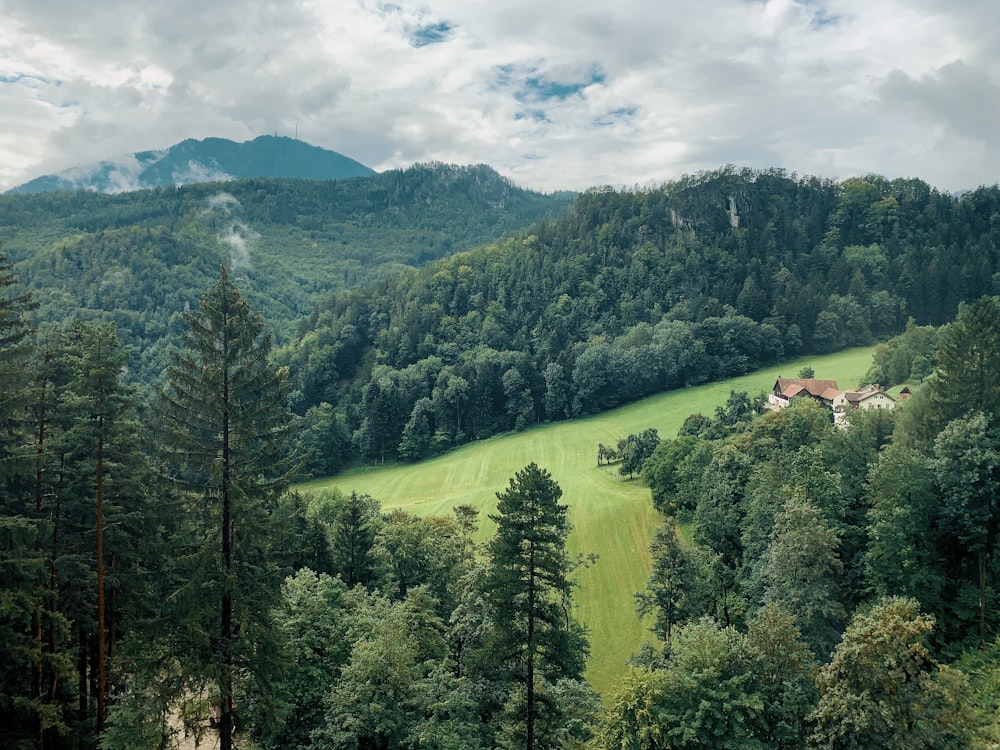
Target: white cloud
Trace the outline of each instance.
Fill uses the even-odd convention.
[[[615,3],[559,0],[451,0],[228,2],[125,3],[112,1],[0,0],[0,189],[64,168],[212,135],[240,140],[275,131],[341,152],[379,169],[432,160],[491,164],[523,186],[551,189],[658,182],[729,162],[839,178],[868,172],[920,177],[949,190],[1000,180],[996,123],[1000,96],[1000,8],[990,0],[679,0],[619,0]]]

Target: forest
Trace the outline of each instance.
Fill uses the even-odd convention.
[[[166,748],[192,735],[222,747],[275,748],[990,748],[1000,742],[1000,620],[997,613],[1000,443],[1000,301],[995,290],[1000,192],[987,187],[955,199],[915,181],[856,180],[840,183],[726,169],[644,191],[586,193],[564,214],[498,241],[332,296],[281,346],[252,294],[253,279],[223,265],[176,313],[157,379],[137,380],[114,317],[82,313],[45,319],[46,296],[18,280],[21,265],[0,261],[0,575],[0,726],[12,748]],[[482,542],[476,510],[459,504],[448,518],[383,511],[376,497],[331,492],[305,497],[294,481],[359,461],[413,460],[498,432],[579,416],[671,388],[739,374],[790,355],[878,341],[871,382],[912,384],[917,394],[894,412],[856,412],[843,430],[813,401],[761,414],[754,394],[735,394],[712,415],[691,415],[676,436],[636,435],[644,459],[628,465],[661,515],[648,585],[635,599],[652,632],[613,691],[600,696],[585,682],[588,630],[573,614],[574,573],[601,560],[567,554],[568,518],[561,490],[545,467],[531,462],[497,489],[496,534]]]
[[[328,297],[459,251],[486,243],[550,215],[561,213],[572,200],[572,194],[544,195],[520,189],[488,167],[427,164],[366,177],[327,181],[292,179],[252,179],[146,190],[110,195],[82,191],[0,195],[0,241],[4,253],[16,265],[20,282],[34,292],[38,308],[33,319],[66,326],[76,318],[113,324],[128,352],[132,381],[149,385],[161,378],[167,346],[183,329],[182,312],[197,305],[200,293],[212,283],[222,262],[244,281],[244,293],[265,316],[269,330],[279,343],[293,338],[297,322]]]
[[[886,180],[873,175],[838,183],[771,172],[725,168],[642,191],[593,190],[579,197],[566,213],[499,242],[451,256],[369,287],[352,290],[317,310],[301,326],[302,336],[277,351],[277,359],[292,372],[292,409],[306,418],[306,442],[332,446],[307,467],[317,475],[333,473],[349,463],[421,459],[464,443],[541,422],[580,417],[667,390],[746,373],[789,357],[869,344],[901,332],[910,320],[917,326],[940,325],[954,318],[958,304],[1000,291],[997,221],[1000,216],[1000,190],[985,187],[956,199],[917,180]]]

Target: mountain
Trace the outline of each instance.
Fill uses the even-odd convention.
[[[129,369],[137,381],[150,381],[163,372],[159,355],[180,326],[179,312],[194,304],[218,275],[220,262],[228,265],[280,344],[294,336],[296,321],[314,311],[318,304],[355,286],[375,284],[404,270],[487,243],[567,210],[573,194],[547,195],[519,188],[487,166],[431,164],[338,180],[256,178],[145,190],[109,195],[82,190],[0,196],[0,242],[22,282],[38,300],[37,322],[61,324],[77,318],[114,320],[122,340],[134,355]]]
[[[253,140],[241,143],[221,138],[187,139],[165,150],[139,152],[116,159],[68,169],[55,174],[39,177],[12,189],[11,193],[33,194],[61,190],[86,190],[102,193],[118,193],[141,189],[264,177],[330,180],[373,175],[374,170],[339,153],[311,145],[296,139],[274,136],[261,136]]]

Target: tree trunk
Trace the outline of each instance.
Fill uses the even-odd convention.
[[[82,724],[86,721],[89,710],[88,672],[89,652],[89,640],[83,623],[81,622],[77,630],[78,638],[77,671],[77,681],[78,719]]]
[[[987,554],[985,550],[980,550],[978,554],[979,580],[979,614],[980,648],[984,648],[986,643],[986,598],[988,559]]]
[[[96,734],[98,738],[103,734],[106,711],[106,663],[104,553],[103,541],[104,449],[104,415],[98,417],[98,435],[96,485],[96,564],[97,586],[97,701]]]
[[[35,744],[36,750],[41,750],[44,745],[44,721],[42,713],[43,693],[43,676],[42,672],[43,652],[42,623],[40,604],[33,614],[33,629],[36,651],[32,669],[32,697],[36,702],[36,711]],[[45,413],[48,357],[47,352],[44,356],[39,403],[35,488],[36,492],[35,503],[36,521],[42,518],[43,502],[42,481],[44,473]],[[39,532],[36,544],[36,552],[40,558],[42,554],[42,536]],[[36,587],[41,590],[41,581],[36,578]]]
[[[534,688],[534,639],[535,585],[535,545],[531,542],[529,550],[528,585],[527,649],[526,700],[526,750],[533,750],[534,746],[535,693]]]
[[[233,603],[230,578],[232,563],[232,535],[231,500],[229,492],[231,461],[230,449],[229,374],[225,367],[222,376],[223,400],[222,423],[222,473],[221,484],[222,506],[222,551],[224,571],[221,623],[222,670],[220,690],[221,713],[220,720],[220,750],[232,750],[233,721],[232,670],[233,665],[232,630]],[[228,356],[228,341],[224,337],[223,348],[223,356]]]

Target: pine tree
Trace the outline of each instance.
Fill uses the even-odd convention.
[[[536,748],[536,724],[542,708],[536,689],[536,679],[552,683],[561,678],[580,679],[589,647],[583,631],[570,615],[573,584],[570,575],[574,567],[566,553],[565,544],[570,529],[567,506],[557,503],[563,492],[547,471],[531,463],[512,478],[506,491],[498,494],[498,514],[489,516],[497,525],[497,533],[489,544],[491,562],[485,578],[485,593],[491,604],[493,633],[492,655],[524,691],[525,749]]]
[[[16,446],[21,445],[25,426],[25,364],[31,349],[28,338],[31,328],[25,314],[36,307],[29,294],[17,291],[18,280],[12,266],[0,251],[0,481],[9,481],[23,466],[18,466]]]
[[[143,514],[144,480],[147,476],[145,455],[139,448],[139,429],[134,389],[125,384],[123,374],[127,358],[113,325],[93,325],[78,321],[68,331],[66,359],[71,375],[62,395],[59,408],[68,426],[59,441],[61,458],[69,478],[62,492],[79,507],[77,533],[82,537],[78,547],[93,563],[93,582],[89,573],[73,584],[89,590],[81,597],[97,615],[88,618],[85,611],[75,613],[75,620],[88,626],[84,629],[97,643],[83,641],[79,646],[93,655],[90,679],[81,674],[80,684],[91,683],[96,694],[96,735],[102,736],[106,717],[109,677],[107,665],[114,643],[108,615],[114,616],[114,608],[107,595],[119,588],[109,580],[107,561],[129,557],[123,545],[134,547],[147,540],[129,539],[133,525],[125,522],[127,514]],[[107,552],[105,547],[106,529],[111,521],[114,538]],[[92,538],[92,551],[86,552]]]
[[[57,681],[55,676],[67,666],[62,657],[43,643],[43,634],[52,634],[52,642],[64,629],[65,619],[52,607],[44,546],[50,531],[35,501],[31,420],[31,375],[32,360],[31,327],[26,314],[36,307],[29,295],[18,290],[18,279],[5,255],[0,252],[0,722],[6,742],[42,746],[47,732],[62,724],[61,708],[46,687]]]
[[[183,348],[172,352],[167,384],[162,393],[164,445],[172,475],[190,497],[203,499],[193,527],[203,536],[213,562],[198,573],[177,596],[178,600],[202,600],[207,590],[217,599],[220,617],[217,637],[202,645],[205,664],[194,665],[218,686],[220,706],[220,748],[231,750],[234,730],[234,680],[238,671],[250,673],[260,684],[269,681],[268,666],[262,659],[272,645],[266,597],[277,597],[276,567],[268,565],[265,552],[264,525],[278,495],[287,488],[291,465],[287,444],[292,421],[284,401],[287,394],[285,374],[269,362],[270,338],[264,335],[261,317],[252,311],[223,266],[218,282],[205,293],[198,310],[187,313]]]
[[[989,415],[995,420],[1000,419],[1000,321],[1000,297],[983,297],[973,304],[961,306],[956,321],[945,329],[940,339],[935,380],[931,384],[931,398],[936,408],[936,417],[940,426],[970,411],[978,411]]]

